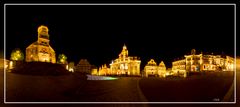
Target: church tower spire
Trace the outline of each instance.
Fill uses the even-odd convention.
[[[125,46],[125,42],[123,48],[123,49],[127,49],[126,44]]]
[[[120,54],[119,55],[120,58],[124,58],[128,57],[128,53],[127,46],[124,44],[123,48]]]
[[[128,53],[127,46],[124,44],[123,48],[122,53],[123,56],[128,57]]]
[[[45,46],[49,45],[49,36],[48,32],[49,30],[47,26],[41,25],[42,26],[38,27],[38,43],[42,45],[46,45]]]

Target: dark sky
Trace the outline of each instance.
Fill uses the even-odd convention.
[[[6,8],[6,50],[7,58],[9,59],[11,51],[16,48],[20,48],[25,52],[26,47],[37,40],[37,28],[41,25],[45,25],[49,27],[50,40],[50,44],[54,49],[57,54],[63,53],[67,55],[69,61],[73,61],[77,64],[81,58],[87,58],[91,64],[98,66],[105,63],[109,64],[113,59],[117,58],[125,42],[129,51],[129,56],[137,56],[141,58],[142,62],[142,67],[153,57],[158,64],[162,59],[168,67],[171,67],[171,62],[176,58],[182,57],[194,48],[199,52],[207,52],[217,54],[224,52],[225,54],[233,56],[234,50],[234,16],[233,5],[227,6],[220,5],[216,6],[211,5],[199,6],[194,5],[190,6],[177,5],[141,6],[35,6],[12,6],[8,5]]]

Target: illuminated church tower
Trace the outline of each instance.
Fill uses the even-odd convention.
[[[38,61],[41,62],[47,62],[56,63],[56,59],[55,52],[49,44],[49,36],[48,31],[49,31],[47,27],[42,25],[39,27],[38,28],[38,40],[30,45],[26,48],[26,62]]]
[[[126,59],[128,56],[128,51],[126,45],[124,44],[122,51],[119,55],[119,59],[121,59],[123,61],[128,60]]]

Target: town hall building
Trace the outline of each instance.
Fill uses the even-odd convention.
[[[126,45],[124,45],[122,50],[117,59],[113,60],[111,64],[110,65],[109,63],[110,67],[109,69],[106,64],[103,66],[99,68],[99,75],[140,75],[140,65],[141,61],[139,57],[133,56],[128,56],[128,51]]]

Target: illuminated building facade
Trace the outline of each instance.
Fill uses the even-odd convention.
[[[124,45],[121,53],[120,53],[118,58],[111,62],[113,63],[110,64],[110,68],[109,68],[105,65],[100,68],[99,71],[100,76],[101,74],[108,75],[140,75],[140,62],[141,64],[140,58],[135,56],[133,57],[128,56],[128,51],[126,45]]]
[[[158,74],[157,66],[156,62],[152,59],[151,59],[144,68],[144,72],[146,77],[148,77],[150,75],[157,76]]]
[[[153,60],[155,59],[151,59],[144,68],[144,74],[146,77],[150,76],[154,76],[165,77],[166,71],[166,67],[163,61],[160,62],[158,67],[157,63]]]
[[[230,57],[230,56],[212,55],[205,55],[201,53],[202,54],[196,54],[196,50],[194,48],[191,52],[191,55],[184,55],[185,59],[183,59],[172,62],[172,70],[175,72],[186,72],[190,71],[192,72],[209,71],[233,71],[234,69],[234,58]]]
[[[166,72],[167,70],[165,65],[163,61],[162,60],[159,64],[158,69],[158,73],[159,77],[165,77],[166,76]]]
[[[98,75],[111,75],[110,70],[109,66],[108,68],[106,64],[103,65],[99,68]],[[112,75],[114,75],[113,73]]]
[[[30,45],[26,48],[26,62],[38,61],[41,62],[47,62],[56,63],[56,59],[55,52],[51,46],[49,44],[49,36],[48,31],[49,31],[47,27],[42,25],[39,27],[38,28],[38,40]]]
[[[92,75],[98,75],[98,70],[96,66],[94,65],[92,65],[91,72]]]
[[[0,59],[0,69],[5,69],[9,67],[9,60],[1,58]]]
[[[183,60],[179,60],[172,62],[172,70],[175,71],[175,70],[182,71],[186,71],[186,59],[181,59]]]
[[[74,72],[75,67],[74,62],[70,62],[67,66],[68,69],[67,70],[71,72]]]

